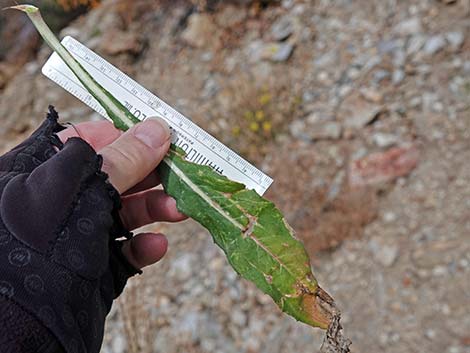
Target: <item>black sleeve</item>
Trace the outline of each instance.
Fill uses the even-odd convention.
[[[71,138],[63,145],[55,134],[64,128],[57,123],[57,114],[51,106],[47,119],[30,138],[0,158],[0,298],[5,310],[0,311],[0,337],[10,337],[11,344],[25,345],[24,352],[36,345],[37,351],[63,348],[67,353],[99,352],[103,337],[104,321],[114,299],[121,293],[128,278],[138,272],[126,261],[121,252],[121,242],[116,239],[132,236],[122,225],[118,212],[121,206],[119,194],[107,180],[107,175],[101,171],[102,159],[83,139]],[[15,329],[16,321],[9,320],[14,316],[25,322],[23,331]],[[28,334],[31,330],[39,335]]]
[[[45,327],[36,317],[21,307],[13,301],[3,296],[0,296],[0,345],[2,353],[64,353],[63,348],[57,339],[50,330]]]

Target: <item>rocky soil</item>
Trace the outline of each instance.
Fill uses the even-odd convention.
[[[387,352],[470,353],[470,0],[301,1],[286,0],[268,5],[220,3],[210,11],[200,11],[186,1],[158,2],[141,1],[107,1],[62,31],[77,38],[256,164],[276,180],[266,196],[278,204],[309,249],[318,281],[336,300],[343,313],[343,327],[353,342],[352,352]],[[168,234],[171,248],[164,260],[130,282],[127,292],[115,305],[109,319],[103,352],[115,353],[130,352],[258,352],[263,353],[318,352],[324,333],[302,325],[280,313],[269,297],[264,296],[253,285],[238,278],[205,230],[190,221],[175,225],[160,224],[151,226]],[[26,64],[0,91],[0,149],[5,150],[26,136],[43,118],[48,104],[56,105],[63,121],[76,122],[100,117],[42,76],[39,70],[51,51],[43,46],[36,59]]]

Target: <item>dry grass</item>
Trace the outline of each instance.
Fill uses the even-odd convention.
[[[276,139],[286,133],[290,122],[299,114],[302,101],[299,94],[292,91],[291,86],[288,82],[281,83],[276,81],[269,82],[259,85],[252,77],[241,77],[231,82],[217,98],[217,107],[209,113],[215,121],[220,121],[219,131],[213,132],[224,142],[252,162],[260,162],[269,151]]]
[[[120,297],[118,301],[119,305],[119,313],[121,316],[124,327],[123,328],[127,343],[127,348],[126,352],[133,353],[153,353],[153,341],[152,332],[155,332],[157,326],[151,316],[148,309],[148,297],[142,293],[147,287],[143,282],[142,278],[136,277],[131,279],[127,285],[125,291]]]

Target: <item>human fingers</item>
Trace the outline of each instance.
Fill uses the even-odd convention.
[[[170,145],[170,130],[168,126],[162,119],[156,118],[149,118],[128,130],[112,143],[104,147],[99,152],[103,157],[103,171],[107,173],[110,181],[117,190],[122,194],[141,181],[154,170],[164,157]]]
[[[167,222],[175,222],[182,221],[188,217],[181,213],[177,209],[175,200],[163,192],[163,190],[154,189],[128,196],[122,198],[122,208],[120,212],[121,218],[126,228],[132,230],[148,224],[160,221]]]
[[[137,193],[153,188],[157,186],[161,183],[159,176],[156,170],[153,170],[150,174],[146,176],[143,180],[128,190],[123,194],[125,196]]]
[[[66,129],[61,131],[57,134],[63,143],[68,139],[72,137],[80,137],[91,145],[95,151],[101,149],[114,141],[124,133],[113,126],[112,122],[104,121],[93,121],[81,123],[71,126]]]
[[[133,237],[132,239],[125,241],[122,247],[122,253],[130,264],[136,268],[139,269],[157,262],[165,255],[168,246],[168,242],[166,238],[163,234],[155,233],[142,233]]]

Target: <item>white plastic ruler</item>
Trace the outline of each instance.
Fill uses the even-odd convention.
[[[98,82],[123,104],[138,118],[142,120],[151,116],[158,116],[162,118],[169,124],[173,131],[173,142],[187,153],[187,159],[195,163],[211,166],[215,170],[231,179],[242,183],[262,195],[272,183],[272,179],[177,111],[132,79],[85,46],[70,36],[63,38],[62,43],[76,59],[94,78]],[[85,103],[105,118],[109,119],[104,109],[88,92],[58,55],[54,52],[42,68],[43,74]]]

